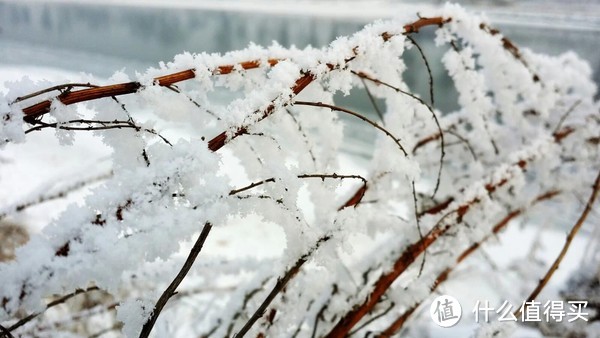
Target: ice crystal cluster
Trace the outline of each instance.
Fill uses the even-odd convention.
[[[436,106],[429,94],[418,96],[403,80],[403,74],[417,71],[427,77],[426,68],[407,69],[402,54],[417,52],[409,37],[417,34],[412,13],[393,21],[377,22],[348,37],[340,37],[325,48],[288,49],[276,44],[266,48],[255,46],[222,55],[185,53],[132,79],[117,72],[108,84],[133,81],[141,85],[134,94],[66,105],[48,93],[15,103],[16,98],[56,84],[23,81],[6,85],[10,89],[0,101],[0,137],[3,148],[28,141],[24,131],[33,126],[23,121],[25,108],[49,97],[50,111],[30,124],[48,123],[66,145],[87,127],[111,149],[111,173],[79,203],[71,205],[17,251],[15,260],[0,264],[0,322],[7,328],[26,315],[44,311],[51,298],[94,286],[98,305],[72,321],[87,321],[88,326],[100,328],[123,322],[111,334],[137,338],[162,293],[181,268],[191,246],[207,223],[213,227],[205,247],[159,317],[152,334],[158,337],[233,336],[245,327],[248,336],[291,337],[327,336],[359,329],[358,334],[383,332],[406,311],[429,298],[441,273],[456,266],[464,250],[493,236],[495,226],[512,212],[526,213],[530,207],[545,208],[539,196],[555,193],[566,214],[580,204],[573,195],[587,196],[598,169],[599,107],[589,65],[570,52],[555,57],[537,54],[507,40],[483,17],[475,16],[452,4],[425,14],[427,18],[442,17],[442,21],[424,29],[435,30],[435,44],[446,51],[441,61],[458,92],[459,109],[451,112]],[[382,120],[371,114],[363,127],[378,132],[371,158],[364,168],[352,169],[340,161],[340,149],[346,140],[340,114],[349,115],[333,99],[367,87],[382,112]],[[41,315],[12,332],[25,336],[76,337],[80,334]],[[244,233],[269,231],[255,248],[228,246],[229,254],[210,253],[212,234],[244,244]],[[196,77],[165,89],[155,78],[192,69]],[[263,247],[274,247],[269,255],[257,255]],[[116,302],[116,314],[105,305]],[[409,320],[404,328],[419,325]],[[125,127],[104,128],[121,123]],[[361,316],[352,311],[366,309]]]

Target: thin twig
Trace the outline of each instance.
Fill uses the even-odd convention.
[[[265,312],[267,308],[277,295],[284,289],[287,284],[300,270],[302,266],[312,255],[319,248],[321,244],[329,240],[331,236],[324,236],[319,239],[311,249],[297,260],[295,264],[289,269],[286,272],[283,276],[278,279],[274,287],[261,304],[256,310],[251,317],[234,337],[243,337],[251,328],[254,324]]]
[[[269,178],[267,179],[255,182],[252,183],[248,185],[238,189],[234,189],[229,192],[229,195],[235,195],[241,192],[252,189],[253,188],[264,184],[270,182],[275,182],[275,178]]]
[[[466,139],[456,132],[450,129],[448,129],[444,131],[454,136],[459,139],[462,143],[464,143],[470,152],[473,157],[474,160],[477,160],[477,156],[475,152],[471,146],[468,140]]]
[[[360,175],[347,175],[339,174],[333,173],[335,174],[305,174],[299,175],[296,177],[301,178],[318,178],[322,180],[327,179],[356,179],[360,180],[365,184],[367,183],[367,179]]]
[[[318,326],[321,319],[324,319],[323,316],[324,313],[327,309],[329,307],[331,298],[338,293],[338,288],[337,284],[333,284],[331,293],[327,301],[325,301],[321,308],[320,308],[315,317],[313,327],[311,338],[316,338],[316,337],[318,330]]]
[[[78,190],[88,185],[108,178],[112,176],[112,171],[101,175],[76,182],[67,187],[66,187],[55,193],[49,194],[43,194],[39,196],[34,200],[19,203],[13,207],[7,208],[5,212],[0,212],[0,220],[7,216],[12,212],[20,212],[32,206],[44,203],[49,201],[66,197],[70,193],[74,191]]]
[[[46,308],[43,312],[34,313],[20,320],[8,328],[9,331],[12,331],[24,325],[49,309],[65,302],[74,296],[92,291],[99,290],[99,288],[94,286],[86,289],[79,289],[69,294],[63,296],[47,304]]]
[[[164,142],[170,146],[172,146],[171,142],[159,133],[152,129],[142,128],[135,124],[131,118],[127,120],[114,120],[110,121],[102,120],[95,120],[79,119],[62,122],[47,123],[40,120],[31,121],[31,123],[37,125],[25,131],[25,134],[35,131],[39,131],[48,128],[55,128],[63,130],[80,131],[92,131],[116,129],[128,128],[136,130],[137,132],[142,131],[152,134],[160,138]],[[69,126],[65,124],[83,124],[89,126],[83,127],[79,127]]]
[[[256,294],[263,289],[264,285],[267,283],[270,277],[265,279],[261,282],[259,286],[250,291],[245,294],[241,307],[232,317],[226,333],[226,337],[230,337],[235,325],[236,321],[243,313],[246,308],[248,303],[252,298]]]
[[[557,125],[554,129],[554,133],[558,132],[562,126],[562,125],[569,115],[574,111],[577,106],[581,104],[582,101],[581,100],[577,100],[561,117]]]
[[[308,152],[314,165],[316,166],[316,158],[314,154],[313,150],[309,141],[310,138],[308,136],[304,131],[302,126],[291,111],[288,109],[285,110],[292,120],[296,125],[298,129],[298,131],[302,136],[305,144],[306,144]]]
[[[202,110],[213,117],[220,122],[221,118],[214,113],[207,109],[203,107],[195,100],[184,92],[180,90],[177,86],[173,84],[173,85],[166,86],[164,87],[178,94],[182,95],[186,98],[194,105],[198,108]]]
[[[89,88],[96,88],[100,86],[96,85],[93,85],[89,83],[70,83],[58,85],[40,90],[29,94],[24,96],[18,97],[10,103],[11,105],[46,93],[57,90],[62,92],[65,88],[67,90],[64,92],[70,92],[72,88],[82,87]]]
[[[491,229],[493,231],[478,242],[474,243],[459,255],[455,262],[454,266],[449,267],[439,274],[432,285],[429,291],[434,292],[441,284],[447,280],[451,272],[462,262],[473,253],[477,251],[482,245],[486,241],[498,233],[507,226],[510,221],[519,216],[524,212],[524,209],[519,209],[509,213]],[[386,338],[391,337],[401,329],[406,321],[423,302],[426,299],[423,299],[406,310],[382,332],[376,338]],[[562,192],[556,190],[552,190],[539,196],[533,201],[532,205],[552,198],[560,194]]]
[[[88,338],[97,338],[102,336],[105,334],[109,333],[109,332],[118,330],[124,325],[121,323],[116,323],[110,327],[103,329],[89,336]]]
[[[389,313],[395,305],[396,304],[392,301],[387,309],[386,309],[382,312],[374,316],[361,325],[359,326],[348,334],[348,336],[351,336],[355,334],[362,329],[366,327],[370,324]]]
[[[430,97],[431,107],[435,107],[434,92],[434,85],[432,73],[428,60],[419,44],[409,35],[406,35],[406,38],[411,41],[411,42],[418,50],[425,65],[428,74],[429,82],[429,93]]]
[[[387,130],[371,120],[360,114],[345,108],[340,107],[320,102],[296,101],[293,103],[296,105],[314,106],[315,107],[327,108],[334,111],[338,111],[354,116],[371,125],[377,129],[381,131],[389,137],[394,141],[405,156],[409,156],[400,142],[400,139],[396,137]]]
[[[414,179],[411,183],[414,207],[414,212],[416,223],[417,228],[419,236],[419,242],[424,243],[423,239],[423,235],[420,223],[420,219],[419,214],[417,196],[415,186],[415,182]],[[423,247],[422,249],[423,253],[423,256],[418,275],[418,277],[420,277],[424,268],[426,260],[427,251],[427,247]]]
[[[443,167],[443,163],[445,155],[445,143],[444,134],[436,114],[435,113],[433,107],[428,104],[422,99],[415,95],[409,92],[403,90],[386,82],[382,81],[367,74],[363,72],[350,71],[355,75],[373,82],[379,85],[382,85],[391,89],[399,93],[409,96],[423,105],[429,110],[433,118],[439,133],[431,140],[434,140],[440,138],[441,148],[439,166],[436,182],[432,198],[434,198],[439,188],[441,180],[441,175]],[[418,142],[413,150],[413,154],[420,145]],[[432,100],[433,102],[433,95]]]
[[[594,204],[600,189],[600,171],[599,171],[592,189],[593,189],[584,210],[577,221],[572,228],[567,236],[566,241],[558,256],[535,288],[527,298],[525,304],[535,299],[547,284],[552,277],[554,273],[559,267],[559,266],[570,247],[572,241],[584,223]],[[515,312],[515,316],[518,317],[523,309],[520,308]]]
[[[380,119],[382,124],[385,125],[385,121],[384,120],[383,115],[377,104],[373,95],[372,94],[363,78],[361,77],[360,79],[372,105],[373,106],[376,113]]]
[[[204,226],[197,240],[191,250],[184,264],[179,272],[162,294],[158,300],[150,316],[143,326],[139,338],[147,338],[151,332],[154,325],[160,313],[170,298],[174,295],[177,288],[189,271],[201,250],[207,237],[213,225],[207,222]]]

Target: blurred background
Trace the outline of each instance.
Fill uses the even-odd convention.
[[[131,0],[127,1],[101,0],[0,0],[0,77],[7,81],[26,74],[33,77],[54,78],[57,73],[62,75],[84,72],[96,78],[106,79],[119,70],[131,75],[172,60],[174,55],[187,51],[192,53],[215,52],[222,53],[247,47],[250,42],[265,46],[275,41],[286,47],[324,47],[337,37],[352,34],[374,20],[415,13],[444,4],[438,0],[421,1],[309,0],[284,1],[244,0],[231,1],[197,0]],[[600,33],[600,1],[490,0],[466,0],[457,2],[474,12],[485,12],[495,26],[519,46],[529,48],[537,52],[555,55],[572,50],[588,61],[593,69],[595,82],[600,84]],[[431,64],[435,79],[437,108],[447,113],[457,108],[456,93],[439,60],[446,50],[434,47],[433,38],[434,28],[430,27],[415,35]],[[346,132],[353,136],[345,150],[367,158],[375,131],[350,118],[346,123]],[[412,89],[424,97],[428,91],[428,79],[424,75],[420,56],[414,49],[404,55],[408,67],[419,71],[405,72],[404,79]],[[339,102],[365,114],[375,116],[370,101],[363,90],[355,90],[347,102]]]
[[[255,0],[127,0],[0,0],[0,92],[6,81],[14,81],[26,76],[35,81],[50,80],[48,85],[72,82],[116,82],[108,79],[118,70],[132,77],[164,62],[173,61],[174,56],[185,51],[192,53],[222,53],[245,48],[251,43],[266,46],[275,42],[286,47],[323,47],[340,36],[351,35],[375,20],[394,18],[401,15],[415,21],[418,14],[443,5],[444,1],[378,0],[289,0],[277,1]],[[589,62],[595,83],[600,84],[600,0],[571,1],[567,0],[464,0],[456,1],[473,13],[485,13],[492,25],[522,49],[529,48],[535,52],[556,55],[572,51]],[[440,60],[447,49],[434,46],[434,27],[427,27],[413,37],[418,41],[429,61],[433,74],[437,109],[446,114],[458,108],[456,91]],[[341,115],[346,136],[342,150],[359,162],[366,162],[371,154],[376,130],[347,115]],[[404,79],[413,92],[428,98],[429,83],[421,57],[413,47],[402,55],[409,70],[403,73]],[[338,105],[347,107],[378,120],[366,91],[361,88],[355,88],[348,96],[338,95],[335,99]],[[225,105],[231,98],[231,94],[215,93]]]
[[[428,7],[439,6],[444,1],[379,1],[349,0],[311,1],[278,1],[248,0],[228,1],[194,0],[132,0],[126,1],[104,0],[49,0],[43,1],[13,0],[0,0],[0,65],[29,65],[60,68],[71,71],[87,72],[99,77],[107,77],[124,68],[127,73],[141,72],[161,61],[168,61],[181,52],[225,52],[244,48],[251,42],[261,45],[270,45],[273,40],[286,47],[294,45],[300,48],[310,45],[317,47],[324,46],[339,36],[352,34],[376,19],[389,18],[406,13],[414,13]],[[496,27],[520,46],[529,47],[535,51],[555,55],[570,49],[589,61],[594,70],[600,68],[600,54],[597,49],[600,43],[600,1],[494,0],[470,0],[458,2],[475,12],[485,12]],[[437,60],[443,51],[434,49],[431,37],[432,30],[427,30],[419,35],[430,60]],[[600,81],[597,70],[593,78]]]

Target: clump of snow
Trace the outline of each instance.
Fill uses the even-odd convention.
[[[124,326],[122,331],[125,336],[129,338],[138,337],[144,324],[150,316],[154,307],[154,302],[149,300],[133,299],[128,299],[117,306],[117,319],[122,322]]]

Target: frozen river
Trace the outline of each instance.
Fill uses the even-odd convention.
[[[299,14],[290,9],[291,14],[241,10],[151,6],[147,7],[108,5],[72,2],[36,2],[0,0],[0,62],[4,64],[22,64],[48,66],[89,72],[99,76],[108,76],[115,70],[124,68],[140,71],[161,61],[168,61],[183,51],[196,52],[223,52],[244,48],[251,42],[267,46],[274,40],[284,46],[324,46],[339,36],[352,34],[378,15],[370,13],[360,16],[360,8],[355,10],[354,17],[349,15],[329,15]],[[600,69],[600,55],[597,51],[600,44],[600,16],[551,16],[538,13],[511,12],[509,6],[501,10],[490,10],[491,19],[502,32],[520,45],[529,47],[538,52],[557,54],[567,50],[573,50],[587,59],[595,70]],[[436,53],[442,53],[426,43],[432,39],[422,39],[431,57],[436,60]],[[392,16],[393,14],[381,9],[382,16]],[[596,70],[595,78],[600,82],[600,76]]]

